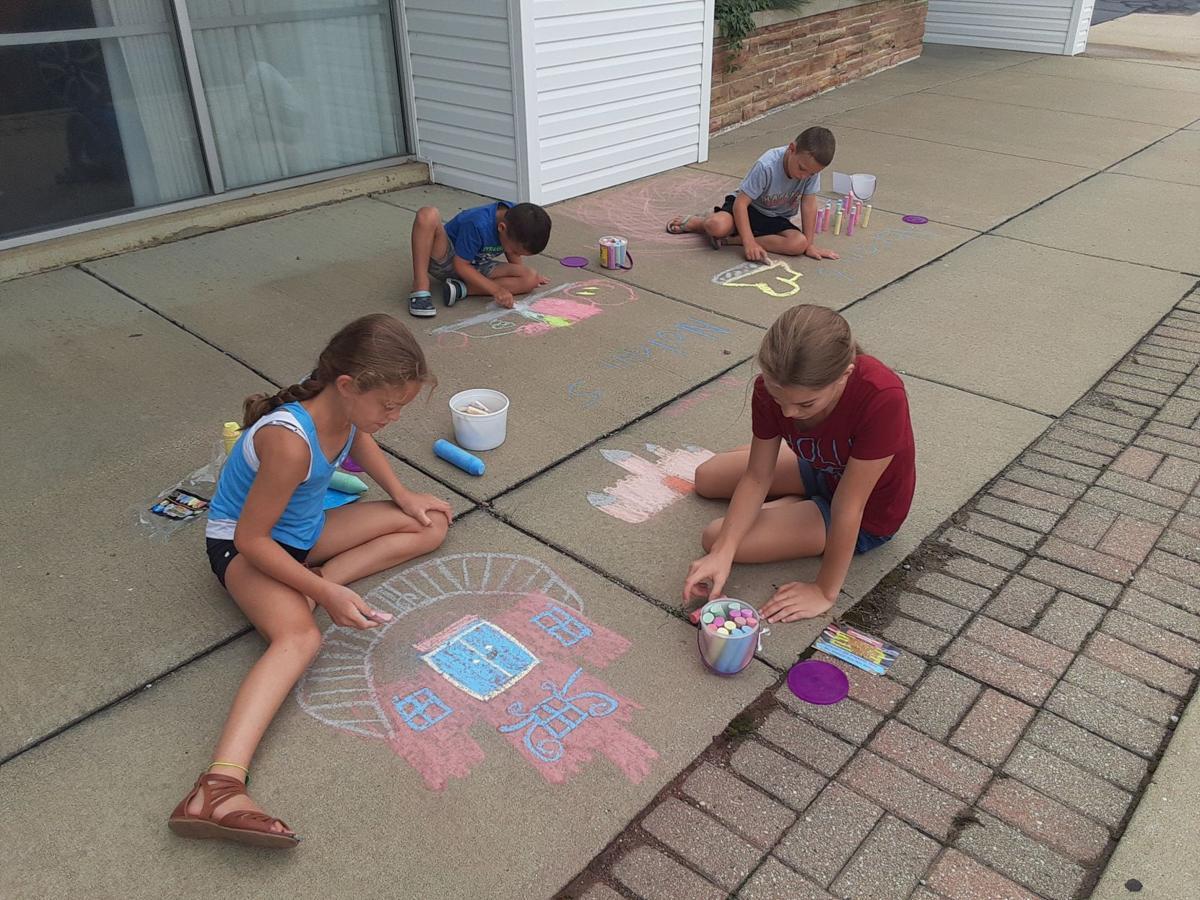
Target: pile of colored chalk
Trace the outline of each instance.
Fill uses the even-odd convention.
[[[757,624],[757,616],[753,609],[745,606],[738,601],[718,602],[706,606],[701,618],[702,627],[716,635],[723,637],[734,637],[752,633]]]

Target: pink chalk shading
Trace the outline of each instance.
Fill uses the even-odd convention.
[[[652,251],[655,244],[668,251],[678,253],[680,248],[708,246],[701,236],[682,237],[667,233],[666,224],[678,215],[708,213],[736,188],[738,181],[731,176],[690,169],[683,169],[570,200],[556,206],[556,215],[564,215],[591,226],[597,236],[611,232],[614,223],[620,223],[619,234],[630,239],[630,251]]]
[[[367,632],[333,625],[326,630],[321,653],[294,690],[300,708],[325,725],[385,744],[414,768],[429,789],[440,791],[456,780],[466,778],[501,747],[502,756],[515,751],[550,784],[561,784],[602,756],[633,783],[645,778],[659,754],[632,730],[642,705],[612,690],[596,672],[613,664],[630,650],[630,640],[585,618],[582,597],[548,566],[532,558],[502,551],[438,556],[407,567],[365,595],[371,606],[392,611],[393,621]],[[443,676],[424,656],[476,619],[485,620],[529,652],[536,661],[486,700],[475,697],[450,673]],[[407,722],[394,704],[425,688],[430,707]],[[547,730],[540,719],[569,707],[571,727]],[[439,613],[438,604],[451,599],[458,604],[448,615]]]
[[[603,449],[599,452],[609,461],[632,473],[599,492],[588,491],[587,498],[589,503],[606,514],[632,524],[645,522],[694,490],[695,469],[702,463],[713,456],[713,452],[697,447],[688,447],[669,451],[655,445],[647,444],[646,448],[658,458],[654,463],[628,451]]]
[[[619,634],[589,621],[576,611],[567,610],[591,630],[591,635],[568,648],[530,620],[553,604],[549,598],[533,592],[505,611],[487,614],[487,620],[519,640],[540,662],[519,682],[491,701],[480,701],[458,690],[429,667],[421,667],[418,678],[377,684],[378,702],[392,720],[390,746],[421,774],[429,789],[441,791],[454,779],[464,778],[486,758],[478,739],[500,737],[537,769],[547,783],[562,784],[599,754],[610,760],[635,784],[646,778],[657,752],[629,730],[634,712],[643,706],[613,691],[595,676],[585,671],[573,684],[571,694],[596,690],[616,700],[619,707],[606,717],[589,719],[563,738],[564,755],[553,763],[544,763],[528,752],[521,733],[500,734],[498,729],[520,719],[508,710],[518,702],[527,710],[547,697],[545,681],[561,687],[582,664],[603,668],[630,649],[630,642]],[[413,731],[398,716],[390,698],[407,696],[424,686],[452,707],[453,713],[424,732]],[[428,639],[418,643],[423,648],[437,642]]]
[[[628,285],[608,279],[594,278],[545,288],[516,301],[509,310],[490,303],[481,313],[433,329],[430,334],[436,336],[439,346],[459,348],[469,345],[471,341],[515,334],[536,335],[571,326],[596,315],[604,310],[635,301],[638,297],[636,291]]]
[[[583,303],[568,298],[546,297],[532,303],[528,308],[533,312],[546,317],[552,317],[563,321],[554,324],[544,321],[530,322],[520,327],[520,334],[531,335],[545,332],[557,327],[565,327],[596,315],[602,311],[601,307],[593,304]]]
[[[670,418],[677,418],[692,408],[701,405],[714,398],[731,392],[738,389],[744,389],[749,383],[747,379],[732,374],[728,374],[719,378],[714,382],[674,402],[662,410],[663,415]]]

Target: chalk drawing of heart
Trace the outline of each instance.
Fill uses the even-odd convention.
[[[591,491],[587,493],[588,502],[594,507],[611,516],[632,524],[645,522],[684,496],[694,491],[695,469],[715,454],[696,445],[670,451],[655,444],[646,444],[646,449],[657,459],[653,462],[629,451],[616,449],[601,449],[600,453],[607,460],[631,473],[600,492]]]

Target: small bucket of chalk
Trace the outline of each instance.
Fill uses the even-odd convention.
[[[737,600],[724,598],[709,602],[701,609],[697,641],[701,658],[707,668],[716,674],[724,676],[736,675],[748,666],[758,648],[762,630],[761,620],[757,612],[750,605]]]
[[[507,413],[510,403],[506,395],[497,391],[488,389],[470,389],[456,393],[449,400],[456,443],[465,449],[473,451],[491,450],[503,444],[506,438]]]
[[[633,265],[632,255],[628,252],[628,239],[618,236],[601,236],[598,241],[600,253],[600,266],[609,269],[631,269]]]

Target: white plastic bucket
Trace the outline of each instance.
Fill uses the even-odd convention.
[[[850,175],[854,196],[859,199],[866,201],[872,199],[876,189],[877,180],[875,175],[862,173]]]
[[[510,405],[509,399],[503,393],[488,389],[469,389],[457,393],[450,398],[449,404],[451,411],[456,444],[467,450],[476,451],[491,450],[503,444],[506,438],[507,413]],[[488,410],[488,414],[473,414],[464,411],[466,407],[473,404]]]

